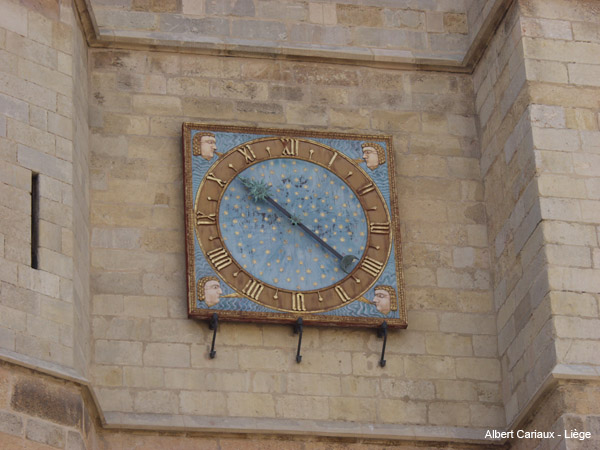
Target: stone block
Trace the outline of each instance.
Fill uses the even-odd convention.
[[[11,405],[14,410],[32,416],[62,425],[73,427],[80,425],[82,420],[82,401],[78,392],[65,387],[39,383],[30,378],[19,378],[15,383],[11,400]],[[40,435],[45,435],[44,426],[35,428],[39,428]],[[34,432],[38,435],[38,429]],[[30,419],[29,424],[33,423]]]
[[[71,162],[56,158],[30,147],[23,145],[18,145],[18,161],[25,167],[35,172],[43,174],[69,184],[72,182],[72,166]],[[51,148],[54,148],[54,140],[52,138]]]
[[[6,433],[17,436],[21,436],[22,431],[23,427],[23,422],[20,416],[11,413],[6,411],[0,411],[0,433]]]
[[[587,176],[596,177],[600,176],[600,154],[574,154],[573,156],[575,171],[577,174]]]
[[[217,358],[213,359],[209,358],[210,343],[191,345],[191,366],[195,368],[225,369],[228,370],[239,370],[241,365],[239,361],[240,357],[247,352],[241,354],[235,349],[225,348],[227,347],[217,348]],[[251,366],[251,362],[244,361],[245,365]],[[282,353],[279,357],[283,358]],[[254,367],[260,370],[260,367]],[[265,370],[269,370],[268,366]]]
[[[444,15],[442,12],[426,11],[426,28],[428,32],[433,33],[444,33]]]
[[[399,398],[413,400],[432,400],[436,397],[435,386],[433,382],[426,381],[400,380],[396,379],[381,379],[381,393],[384,397]],[[378,392],[373,392],[372,396],[378,395]]]
[[[457,358],[456,363],[456,372],[458,378],[479,380],[486,381],[501,381],[501,373],[499,361],[497,359],[481,358]]]
[[[557,336],[564,338],[595,339],[600,339],[600,320],[596,319],[587,318],[571,317],[557,316],[554,320]]]
[[[28,315],[27,320],[27,333],[31,336],[42,338],[49,341],[55,342],[59,342],[59,335],[60,331],[59,324],[33,315]]]
[[[138,388],[153,389],[160,388],[165,386],[164,377],[162,368],[140,367],[126,366],[122,368],[122,381],[125,386]]]
[[[318,105],[308,105],[289,103],[285,105],[285,116],[287,119],[288,123],[292,123],[300,125],[307,125],[324,126],[328,124],[328,115],[325,107]]]
[[[179,408],[179,398],[176,392],[160,390],[153,390],[151,391],[139,391],[134,394],[134,408],[136,412],[141,413],[164,414],[174,414],[178,412]]]
[[[469,30],[468,29],[467,17],[466,14],[452,13],[443,13],[443,22],[446,33],[451,33],[468,34]]]
[[[341,128],[350,128],[355,130],[364,129],[368,129],[371,118],[368,115],[366,110],[362,109],[356,112],[344,110],[336,110],[332,109],[329,113],[329,124],[334,127]]]
[[[133,273],[103,272],[105,273],[93,273],[90,281],[91,281],[92,290],[98,294],[105,294],[122,295],[130,294],[135,295],[142,292],[142,285],[141,274]]]
[[[200,79],[193,77],[174,77],[168,79],[166,88],[168,94],[183,96],[204,97],[208,97],[209,95],[210,82],[208,80]]]
[[[327,397],[310,396],[307,392],[302,395],[286,395],[275,397],[275,408],[277,417],[288,419],[298,419],[327,420],[329,417],[329,405]]]
[[[545,246],[548,263],[562,266],[579,267],[591,267],[592,265],[591,253],[590,248],[578,246],[556,245],[551,245],[549,244]]]
[[[371,377],[359,377],[350,375],[352,376],[345,376],[341,378],[341,395],[350,397],[375,397],[381,394],[381,390],[379,380]]]
[[[429,423],[437,425],[454,426],[466,426],[470,425],[470,412],[469,405],[463,403],[451,402],[434,402],[429,405],[428,417]]]
[[[92,228],[91,245],[96,248],[109,248],[132,249],[139,248],[141,232],[139,229],[131,228]]]
[[[58,298],[59,296],[59,276],[40,270],[33,269],[29,267],[21,265],[18,269],[18,279],[19,286],[38,292],[51,297]]]
[[[82,436],[79,432],[68,430],[67,433],[67,440],[65,450],[86,450],[86,445]]]
[[[565,20],[553,20],[528,17],[521,17],[521,29],[524,36],[546,38],[550,39],[571,40],[573,39],[573,35],[570,22]]]
[[[478,393],[475,383],[470,381],[448,380],[437,380],[435,383],[436,398],[440,400],[453,401],[478,401]]]
[[[202,340],[205,334],[203,324],[197,321],[192,321],[188,319],[183,320],[171,319],[152,319],[151,326],[152,339],[156,342],[192,343]],[[226,345],[226,342],[220,341]]]
[[[568,62],[588,64],[597,64],[597,55],[600,50],[600,44],[596,43],[580,42],[558,40],[523,38],[523,46],[525,58],[544,60]]]
[[[7,329],[0,325],[0,347],[6,349],[10,351],[15,351],[16,343],[16,336],[14,331]]]
[[[589,22],[573,22],[572,26],[574,38],[577,41],[600,42],[600,27],[597,23]]]
[[[578,108],[569,108],[566,110],[567,128],[590,131],[598,131],[598,121],[595,112],[588,109]]]
[[[337,24],[358,27],[358,26],[371,27],[379,27],[383,25],[383,20],[382,9],[383,8],[359,5],[347,5],[337,3],[336,8]]]
[[[4,115],[25,123],[29,122],[29,105],[25,102],[16,98],[6,95],[0,93],[0,107]]]
[[[408,320],[411,325],[411,329],[417,331],[438,331],[438,317],[436,313],[427,311],[408,311]]]
[[[371,115],[371,124],[375,129],[388,131],[401,131],[405,132],[416,131],[420,131],[421,127],[421,120],[419,114],[412,112],[385,111],[379,110],[373,112]]]
[[[376,419],[377,404],[376,400],[371,398],[367,399],[363,398],[343,397],[333,397],[329,399],[329,418],[333,420],[344,420],[368,422],[372,422]]]
[[[455,379],[455,360],[449,357],[425,356],[407,356],[405,359],[405,368],[406,376],[413,379]]]
[[[570,82],[577,85],[594,86],[600,86],[600,81],[597,79],[600,74],[600,65],[584,64],[567,64],[569,76]]]
[[[380,354],[371,353],[367,354],[361,353],[354,353],[352,356],[352,371],[346,373],[351,373],[356,376],[375,377],[381,377],[382,368],[379,366]],[[386,369],[399,376],[404,373],[404,359],[398,355],[388,356],[390,357],[386,357]]]
[[[378,402],[378,409],[381,422],[394,424],[401,423],[410,423],[419,424],[426,423],[427,419],[427,402],[416,402],[397,399],[383,399]]]
[[[105,411],[133,412],[133,402],[132,393],[126,389],[106,388],[96,388],[95,391],[101,408]]]
[[[106,113],[104,116],[104,123],[103,132],[111,134],[140,135],[146,135],[149,131],[149,118],[144,116],[127,115],[114,113]]]
[[[494,318],[488,315],[478,314],[468,314],[448,312],[446,313],[442,313],[440,317],[440,331],[471,334],[486,334],[490,335],[496,333],[496,328]]]
[[[585,180],[576,178],[572,176],[544,174],[538,178],[538,186],[541,196],[556,197],[578,198],[583,199],[587,197],[586,191]]]
[[[166,367],[190,367],[190,349],[189,345],[181,344],[174,344],[152,343],[146,345],[143,359],[144,365]]]
[[[48,131],[52,133],[65,139],[70,140],[73,138],[73,122],[71,118],[68,118],[61,115],[50,112],[48,114],[47,122]],[[70,143],[65,146],[66,150],[62,150],[61,154],[68,156],[68,160],[72,160],[71,156],[72,152],[70,148],[66,148],[71,145]],[[62,142],[65,143],[64,139]]]
[[[471,337],[463,336],[444,334],[426,334],[426,345],[427,353],[434,355],[455,356],[471,356],[473,353],[473,347]]]
[[[555,221],[544,221],[542,224],[542,228],[545,240],[550,243],[592,247],[597,245],[596,242],[595,230],[593,226],[581,224]]]
[[[106,339],[106,338],[129,341],[147,341],[150,337],[150,324],[148,320],[127,318],[123,317],[103,317],[101,318],[95,318],[93,324],[94,338]]]
[[[555,314],[567,316],[598,317],[598,305],[593,295],[585,293],[565,292],[552,291],[550,294],[550,300],[553,313]]]
[[[124,305],[123,296],[119,295],[94,295],[92,299],[92,303],[93,313],[99,315],[119,315],[123,313],[124,309]]]
[[[341,394],[340,382],[340,378],[336,376],[332,376],[319,374],[300,374],[290,373],[287,377],[287,392],[291,394],[321,396],[337,396]]]
[[[254,372],[251,387],[252,392],[269,393],[273,394],[278,393],[286,392],[287,388],[286,383],[286,375],[282,373],[262,372]]]
[[[182,110],[181,101],[179,97],[160,95],[143,95],[140,94],[132,96],[133,113],[148,115],[180,115]]]
[[[557,106],[535,105],[531,105],[529,108],[530,117],[532,125],[536,127],[549,128],[566,128],[566,113],[564,108]]]
[[[556,338],[556,347],[557,359],[562,362],[569,364],[587,364],[596,365],[600,364],[600,359],[599,354],[597,351],[597,342],[593,340],[584,340],[564,339]]]
[[[97,340],[95,344],[95,362],[99,364],[108,364],[113,365],[117,364],[122,365],[142,365],[142,356],[143,344],[142,342],[138,342],[103,340]]]
[[[383,15],[386,27],[405,28],[420,30],[424,30],[425,26],[425,12],[419,11],[413,11],[405,9],[383,9]]]
[[[94,370],[93,377],[94,383],[100,386],[111,387],[118,387],[123,385],[123,368],[119,366],[111,366],[97,365]],[[133,385],[129,383],[126,383],[126,385]]]
[[[540,198],[541,217],[544,219],[555,220],[562,220],[566,221],[573,220],[582,220],[582,208],[581,201],[574,199],[548,198]]]
[[[230,416],[257,417],[276,417],[275,408],[275,402],[273,396],[269,394],[265,394],[233,392],[227,394],[227,398],[226,402],[228,412]]]
[[[287,30],[285,24],[275,21],[262,21],[246,19],[240,19],[238,20],[232,20],[231,27],[231,34],[233,38],[241,38],[247,40],[256,40],[269,41],[273,43],[287,40]]]
[[[48,271],[66,279],[73,279],[73,259],[66,255],[44,248],[39,248],[39,269]]]
[[[27,439],[49,445],[53,447],[64,448],[66,438],[64,429],[55,425],[49,423],[36,420],[29,420],[27,424],[26,433],[26,437]]]

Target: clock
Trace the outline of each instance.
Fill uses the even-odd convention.
[[[188,292],[191,316],[205,316],[216,311],[225,318],[241,320],[293,321],[302,316],[305,322],[367,325],[380,324],[383,317],[393,326],[405,326],[401,269],[398,265],[399,241],[395,204],[388,196],[394,191],[394,180],[388,176],[391,142],[378,136],[371,139],[349,139],[349,135],[305,135],[296,131],[248,129],[184,124],[184,148],[188,269]]]

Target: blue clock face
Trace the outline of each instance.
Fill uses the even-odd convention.
[[[333,148],[315,141],[283,137],[262,137],[234,147],[221,156],[207,169],[196,194],[195,215],[195,229],[198,242],[208,262],[221,279],[240,296],[273,310],[322,312],[333,310],[358,299],[375,284],[384,271],[392,246],[392,226],[385,200],[374,182],[360,166],[362,159],[358,161]]]
[[[277,288],[295,291],[302,290],[319,290],[335,284],[348,275],[340,266],[340,259],[265,200],[254,200],[241,180],[243,178],[266,183],[269,187],[269,196],[342,256],[353,255],[361,259],[367,245],[368,225],[364,210],[353,190],[339,177],[325,168],[307,161],[287,158],[275,158],[256,163],[244,169],[229,183],[223,193],[219,208],[218,219],[224,246],[241,267],[252,276]]]

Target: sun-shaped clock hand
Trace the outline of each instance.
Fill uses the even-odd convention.
[[[297,226],[305,232],[332,254],[340,261],[340,267],[345,273],[350,273],[353,264],[358,258],[353,255],[343,255],[338,252],[315,233],[303,224],[297,216],[291,214],[282,206],[273,199],[269,194],[270,187],[264,182],[259,180],[252,180],[240,176],[240,180],[248,190],[252,199],[256,202],[265,200],[283,214],[290,221],[293,226]]]

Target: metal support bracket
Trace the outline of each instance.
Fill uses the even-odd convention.
[[[383,337],[384,341],[383,342],[381,357],[379,364],[381,367],[385,367],[386,363],[386,361],[384,358],[387,340],[387,323],[385,320],[377,330],[377,337],[379,338]]]
[[[209,329],[213,331],[213,335],[211,349],[209,355],[211,359],[214,359],[216,355],[215,344],[216,337],[218,326],[218,314],[214,313],[211,318],[209,322]]]
[[[297,353],[296,358],[296,363],[300,363],[302,359],[301,353],[300,355],[301,348],[303,329],[303,322],[302,317],[298,318],[296,324],[294,324],[294,334],[299,334],[298,341]]]

